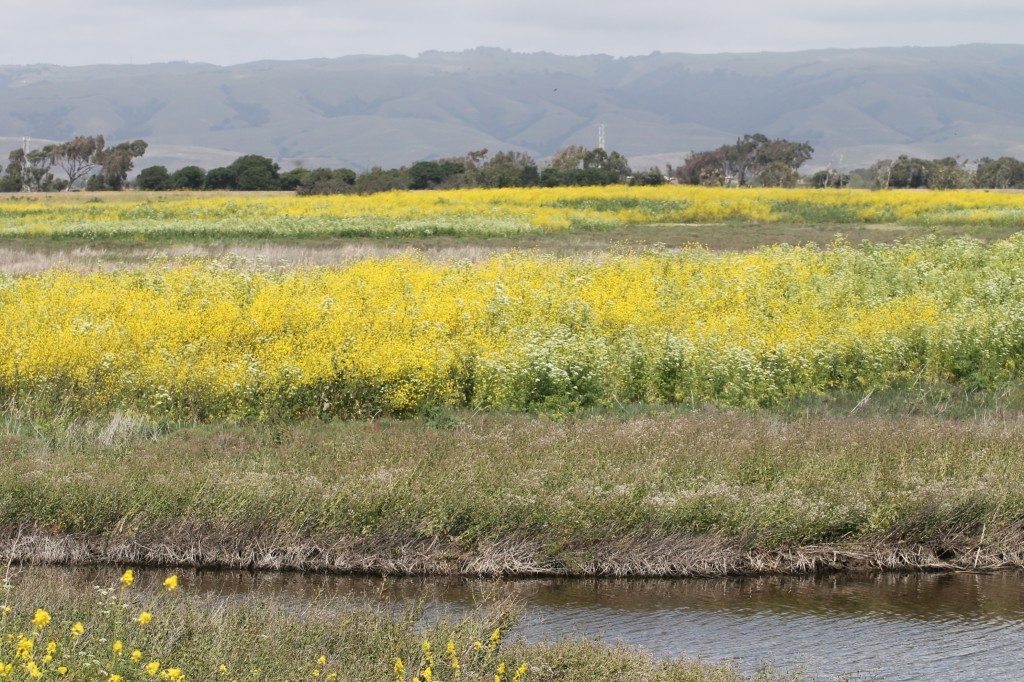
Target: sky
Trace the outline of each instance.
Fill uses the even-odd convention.
[[[633,0],[89,0],[0,0],[0,64],[52,63],[66,65],[192,61],[227,65],[263,59],[329,58],[353,54],[417,54],[429,50],[461,50],[481,46],[572,54],[604,53],[619,56],[647,54],[653,51],[707,53],[914,45],[937,46],[970,43],[1020,43],[1024,34],[1024,3],[1020,0]]]

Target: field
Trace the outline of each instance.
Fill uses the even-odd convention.
[[[0,557],[18,563],[131,565],[166,574],[178,567],[512,577],[536,575],[684,577],[849,570],[986,570],[1024,566],[1024,235],[1024,195],[980,192],[887,192],[614,187],[602,188],[428,192],[322,198],[120,194],[0,200],[0,547]],[[460,621],[425,624],[411,615],[357,607],[341,627],[254,603],[231,608],[163,594],[160,609],[187,628],[164,630],[144,645],[203,679],[220,665],[262,667],[265,680],[310,674],[322,654],[340,679],[359,679],[358,660],[388,678],[396,656],[421,669],[420,634],[463,651],[515,608],[494,603]],[[736,671],[683,662],[657,663],[639,653],[588,642],[510,643],[506,682],[527,662],[527,679],[735,679]],[[101,620],[103,607],[78,595],[50,590],[29,572],[5,592],[15,615],[0,622],[0,635],[29,633],[32,610],[50,605],[61,628],[89,613],[102,631],[129,626]],[[255,629],[281,634],[250,652],[243,644]],[[494,679],[489,661],[463,679]]]
[[[112,199],[99,195],[32,200],[15,194],[0,202],[0,237],[10,239],[167,241],[225,239],[294,239],[370,237],[388,239],[432,237],[506,238],[542,234],[605,230],[639,225],[747,223],[813,225],[868,225],[891,224],[930,228],[966,227],[1015,229],[1024,217],[1024,194],[977,191],[929,192],[910,190],[877,192],[848,190],[727,189],[680,186],[636,188],[616,187],[392,192],[363,196],[312,197],[134,193]]]
[[[836,390],[874,390],[914,382],[951,383],[990,389],[1018,377],[1024,354],[1024,240],[1014,237],[989,247],[967,241],[926,241],[888,248],[768,248],[747,253],[713,256],[700,252],[611,255],[590,259],[511,255],[473,263],[437,263],[414,257],[362,260],[343,267],[268,273],[216,263],[79,274],[56,271],[4,281],[0,293],[0,397],[21,403],[98,413],[128,410],[159,419],[191,421],[410,414],[441,406],[519,409],[645,403],[757,407]]]

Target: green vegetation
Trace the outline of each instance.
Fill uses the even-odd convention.
[[[904,392],[852,397],[830,408],[791,406],[786,412],[753,414],[716,411],[590,414],[558,422],[543,417],[436,413],[424,420],[185,427],[168,431],[138,417],[120,415],[109,421],[56,423],[8,417],[0,446],[0,525],[4,530],[3,555],[60,562],[109,561],[148,564],[409,573],[624,575],[709,575],[861,568],[932,568],[1024,566],[1020,537],[1024,521],[1024,422],[1020,418],[1021,392],[955,396]]]

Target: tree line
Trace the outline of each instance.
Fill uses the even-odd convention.
[[[682,184],[721,186],[766,186],[789,187],[803,185],[819,188],[838,188],[850,186],[879,189],[953,189],[972,188],[995,189],[1024,189],[1024,162],[1011,157],[983,158],[972,164],[958,157],[926,159],[902,155],[894,159],[879,160],[870,167],[846,172],[830,168],[819,170],[809,176],[801,176],[798,169],[813,156],[813,147],[809,144],[769,138],[761,133],[741,137],[734,144],[724,145],[714,150],[693,153],[678,167],[667,167],[665,174]]]
[[[421,161],[395,168],[376,167],[360,172],[345,168],[297,168],[284,172],[274,160],[261,155],[243,155],[229,165],[208,170],[192,165],[171,172],[163,165],[145,167],[130,185],[145,190],[181,190],[294,191],[303,195],[348,193],[363,194],[392,190],[606,185],[611,184],[655,185],[667,182],[709,186],[844,187],[956,189],[961,188],[1024,189],[1024,162],[1011,157],[983,158],[974,165],[955,157],[924,159],[905,155],[879,161],[870,167],[847,172],[827,168],[803,177],[799,170],[815,153],[810,143],[770,138],[757,132],[715,149],[691,153],[680,166],[634,172],[620,152],[572,145],[557,152],[543,168],[525,152],[476,150],[461,156]],[[126,141],[108,147],[102,135],[81,136],[33,150],[16,149],[10,153],[6,167],[0,164],[0,192],[125,189],[136,159],[144,155],[148,146],[145,140]]]
[[[171,173],[165,166],[153,166],[142,169],[135,184],[145,190],[201,189],[216,190],[285,190],[307,195],[349,193],[362,194],[393,190],[447,189],[481,187],[492,188],[537,186],[602,185],[630,182],[648,184],[668,181],[660,171],[634,174],[624,156],[617,152],[572,146],[559,151],[542,170],[529,154],[517,151],[499,151],[491,155],[487,149],[472,151],[462,156],[420,161],[396,168],[375,167],[360,173],[346,168],[297,168],[284,172],[271,158],[255,155],[242,156],[229,166],[207,170],[191,165]]]

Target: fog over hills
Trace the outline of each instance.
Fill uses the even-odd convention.
[[[689,151],[715,147],[749,131],[811,142],[818,152],[809,166],[859,167],[894,154],[1024,157],[1024,45],[971,45],[945,48],[901,48],[706,55],[656,53],[641,57],[561,56],[548,53],[522,54],[487,48],[458,53],[427,52],[415,58],[400,56],[353,56],[335,59],[257,62],[227,67],[192,63],[73,67],[41,65],[0,67],[0,143],[12,147],[23,135],[42,141],[100,132],[111,141],[142,137],[153,145],[141,164],[220,166],[243,152],[274,156],[286,169],[294,163],[351,167],[390,166],[482,148],[523,150],[542,158],[569,144],[595,145],[598,123],[607,125],[608,146],[626,153],[637,167],[680,160]]]

